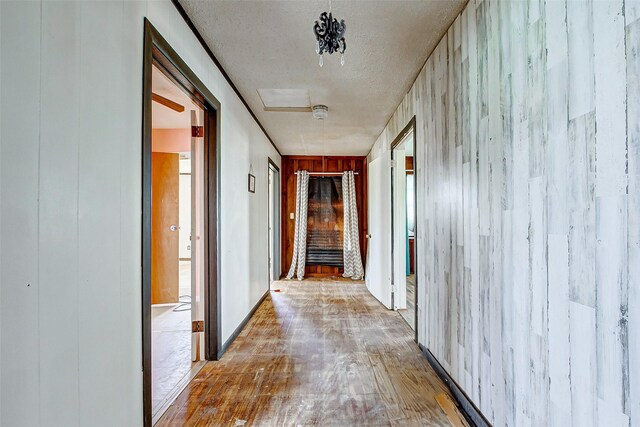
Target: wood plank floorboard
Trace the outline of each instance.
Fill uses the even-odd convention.
[[[435,397],[449,392],[425,359],[413,339],[413,332],[398,314],[383,307],[367,290],[362,282],[318,280],[276,282],[272,288],[278,288],[281,292],[271,292],[220,361],[208,362],[169,408],[156,426],[393,426],[451,426],[449,421]]]

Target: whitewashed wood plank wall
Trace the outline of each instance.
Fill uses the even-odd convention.
[[[448,30],[373,148],[369,159],[377,158],[415,114],[417,120],[419,341],[429,348],[495,426],[640,426],[640,7],[637,1],[471,1]]]

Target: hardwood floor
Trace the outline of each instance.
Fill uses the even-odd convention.
[[[158,422],[157,426],[225,426],[229,425],[278,426],[315,425],[329,426],[383,425],[404,426],[451,426],[447,417],[436,400],[436,396],[449,393],[423,356],[412,338],[412,331],[397,313],[386,309],[371,296],[362,282],[315,280],[277,282],[272,288],[281,290],[270,294],[220,361],[207,363]]]

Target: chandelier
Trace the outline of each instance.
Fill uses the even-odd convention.
[[[344,63],[344,53],[346,49],[346,42],[344,36],[346,30],[346,26],[344,20],[339,21],[332,17],[331,6],[329,12],[324,12],[320,15],[319,20],[316,20],[313,29],[316,39],[316,52],[319,56],[319,65],[323,67],[323,53],[327,51],[330,55],[338,51],[342,56],[340,62],[343,67]]]

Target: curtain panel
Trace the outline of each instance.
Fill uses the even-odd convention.
[[[342,180],[344,216],[344,230],[343,249],[344,271],[343,277],[359,280],[363,278],[364,274],[362,263],[359,243],[358,216],[356,201],[355,179],[353,171],[348,171],[343,173]]]
[[[287,275],[287,279],[292,279],[295,273],[298,280],[302,280],[304,278],[306,259],[307,223],[308,195],[309,171],[298,171],[296,189],[296,208],[294,230],[294,243],[292,259],[290,269]]]

